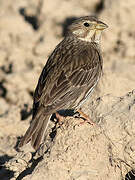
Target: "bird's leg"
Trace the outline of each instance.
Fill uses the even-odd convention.
[[[57,112],[55,114],[59,124],[61,125],[62,123],[63,125],[64,117]]]
[[[93,121],[90,119],[88,115],[87,115],[79,109],[79,110],[76,111],[79,113],[79,117],[83,119],[84,121],[79,124],[82,124],[86,122],[92,125],[94,125]]]

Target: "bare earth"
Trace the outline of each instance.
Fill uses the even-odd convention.
[[[129,0],[57,0],[53,1],[37,0],[6,0],[1,0],[0,3],[0,180],[17,179],[30,180],[38,180],[43,179],[54,180],[122,180],[135,179],[134,173],[135,165],[135,67],[135,15],[134,11],[135,7],[135,0]],[[18,151],[17,146],[20,138],[25,132],[28,127],[31,120],[32,96],[42,69],[48,57],[57,44],[61,41],[65,32],[67,26],[74,18],[91,14],[95,14],[110,27],[103,33],[102,40],[102,47],[104,63],[104,71],[101,79],[93,94],[87,102],[82,108],[91,118],[95,123],[94,127],[86,123],[80,126],[81,119],[70,117],[65,118],[64,124],[60,127],[53,122],[49,124],[47,140],[37,153],[33,153],[34,151],[29,144]]]

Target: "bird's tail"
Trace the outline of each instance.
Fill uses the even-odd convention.
[[[31,122],[30,126],[26,132],[24,136],[21,140],[18,147],[21,147],[26,144],[30,141],[31,141],[31,143],[32,147],[36,150],[38,149],[40,145],[44,134],[46,130],[50,119],[50,115],[46,115],[44,114],[44,110],[42,107],[37,113],[32,121],[32,124]]]

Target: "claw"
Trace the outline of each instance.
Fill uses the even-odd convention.
[[[55,114],[58,121],[59,125],[62,125],[64,120],[64,117],[62,116],[57,112]]]
[[[94,125],[93,121],[89,118],[89,116],[85,114],[85,113],[80,110],[76,111],[79,113],[79,118],[82,118],[84,121],[79,124],[84,124],[85,122],[91,124],[89,125]]]

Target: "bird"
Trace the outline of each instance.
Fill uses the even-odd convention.
[[[103,68],[103,60],[100,46],[100,42],[102,31],[108,27],[107,25],[94,16],[85,16],[77,19],[67,28],[67,32],[64,38],[56,47],[48,59],[43,69],[39,78],[37,86],[34,93],[33,107],[33,111],[32,120],[28,129],[25,134],[20,141],[19,148],[31,141],[31,145],[36,151],[40,146],[42,141],[45,134],[51,117],[54,113],[58,114],[58,111],[62,109],[74,109],[75,112],[81,113],[80,108],[84,102],[88,99],[92,92],[94,88],[97,84],[101,76]]]

